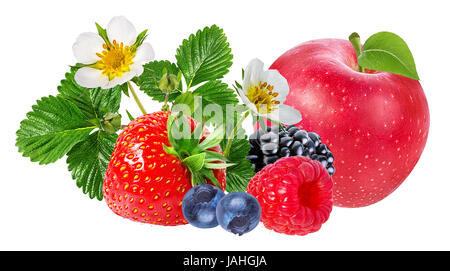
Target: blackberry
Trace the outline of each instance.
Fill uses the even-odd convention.
[[[272,164],[279,159],[283,157],[294,156],[304,156],[320,162],[327,170],[331,177],[335,173],[335,169],[333,165],[334,157],[327,145],[323,144],[319,135],[314,132],[308,132],[293,125],[288,126],[283,126],[284,129],[279,130],[279,127],[267,127],[267,131],[258,130],[251,135],[250,134],[249,140],[251,148],[247,157],[253,165],[255,172],[259,171],[267,165]]]

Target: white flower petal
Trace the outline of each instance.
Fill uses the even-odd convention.
[[[113,17],[106,28],[108,37],[111,43],[115,40],[119,45],[122,41],[125,46],[129,46],[134,44],[136,40],[137,36],[137,32],[133,24],[129,20],[122,16]]]
[[[254,115],[261,116],[265,116],[261,114],[260,114],[257,109],[255,105],[256,104],[250,103],[246,105],[248,106],[247,107],[252,111]]]
[[[144,69],[143,65],[139,63],[134,63],[134,64],[130,66],[130,72],[135,74],[133,75],[135,76],[139,76],[143,73]]]
[[[131,71],[130,72],[126,72],[122,74],[123,75],[119,77],[115,77],[106,84],[107,85],[102,86],[103,89],[109,89],[114,87],[118,85],[121,85],[129,81],[134,77],[135,77],[135,72]]]
[[[78,84],[83,87],[90,88],[94,88],[101,87],[105,86],[108,82],[108,77],[104,75],[102,75],[102,71],[100,70],[89,67],[83,67],[78,70],[75,74],[74,78],[77,83]]]
[[[244,72],[243,89],[246,94],[247,89],[252,86],[257,84],[263,79],[264,69],[263,71],[264,63],[260,60],[256,58],[252,60],[251,60],[247,66]]]
[[[88,64],[92,64],[96,62],[100,59],[95,53],[102,53],[103,49],[104,40],[97,34],[92,32],[86,32],[79,35],[76,41],[72,47],[73,53],[75,57],[79,63]]]
[[[289,94],[289,85],[286,79],[280,74],[278,70],[267,70],[266,72],[265,70],[263,77],[266,82],[274,87],[273,91],[278,93],[279,94],[275,99],[281,102],[283,104],[286,99],[287,95]]]
[[[287,105],[282,104],[278,106],[278,110],[274,111],[269,114],[268,113],[268,118],[275,121],[288,125],[292,125],[296,124],[300,122],[302,118],[300,112],[297,110]]]
[[[144,64],[149,62],[154,59],[155,55],[154,51],[152,47],[149,43],[143,43],[142,45],[137,48],[136,54],[133,60],[136,64],[136,62],[142,63]]]

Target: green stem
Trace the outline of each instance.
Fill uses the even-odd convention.
[[[285,126],[279,122],[278,121],[270,120],[272,123],[279,126],[280,130],[286,132]]]
[[[249,110],[247,111],[246,111],[244,115],[241,117],[236,125],[233,130],[232,133],[231,137],[228,139],[227,144],[224,151],[224,157],[228,158],[231,148],[232,142],[239,128],[242,124],[243,122],[248,116],[250,112]]]
[[[353,46],[356,52],[357,59],[361,54],[362,52],[361,49],[361,43],[359,34],[355,32],[354,32],[349,36],[349,40]],[[362,67],[358,64],[358,69],[361,73],[362,72],[364,71]]]
[[[170,107],[169,108],[168,101],[169,94],[168,91],[165,95],[165,98],[164,105],[163,105],[161,110],[164,111],[169,111]]]
[[[264,117],[260,116],[257,116],[257,118],[261,131],[265,132],[267,131],[267,127],[265,122]]]
[[[134,99],[140,110],[143,114],[144,115],[148,114],[147,113],[138,97],[137,96],[136,92],[135,91],[130,82],[127,82],[129,89],[131,92]]]

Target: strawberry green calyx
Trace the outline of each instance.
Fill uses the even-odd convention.
[[[186,117],[179,113],[170,115],[167,121],[167,125],[168,137],[171,147],[163,145],[164,151],[178,158],[189,170],[191,174],[191,182],[192,186],[198,185],[206,182],[206,179],[210,180],[216,186],[221,187],[218,181],[211,170],[215,169],[223,169],[236,164],[227,163],[227,159],[220,153],[208,150],[219,145],[223,138],[224,132],[223,125],[217,128],[203,140],[201,142],[204,128],[203,124],[198,124],[191,133],[191,127]]]

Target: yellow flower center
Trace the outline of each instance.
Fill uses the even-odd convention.
[[[277,109],[277,106],[281,103],[275,99],[280,93],[273,91],[274,87],[266,82],[259,82],[258,84],[253,86],[248,89],[246,95],[250,102],[252,102],[256,107],[258,112],[262,114],[267,114],[272,112]]]
[[[102,74],[108,76],[109,80],[110,80],[116,77],[120,77],[126,72],[130,72],[130,66],[134,63],[133,59],[135,55],[135,48],[128,46],[124,46],[123,43],[118,44],[115,39],[112,44],[103,44],[104,49],[101,53],[97,53],[97,56],[101,59],[96,63],[95,68],[102,70]]]

